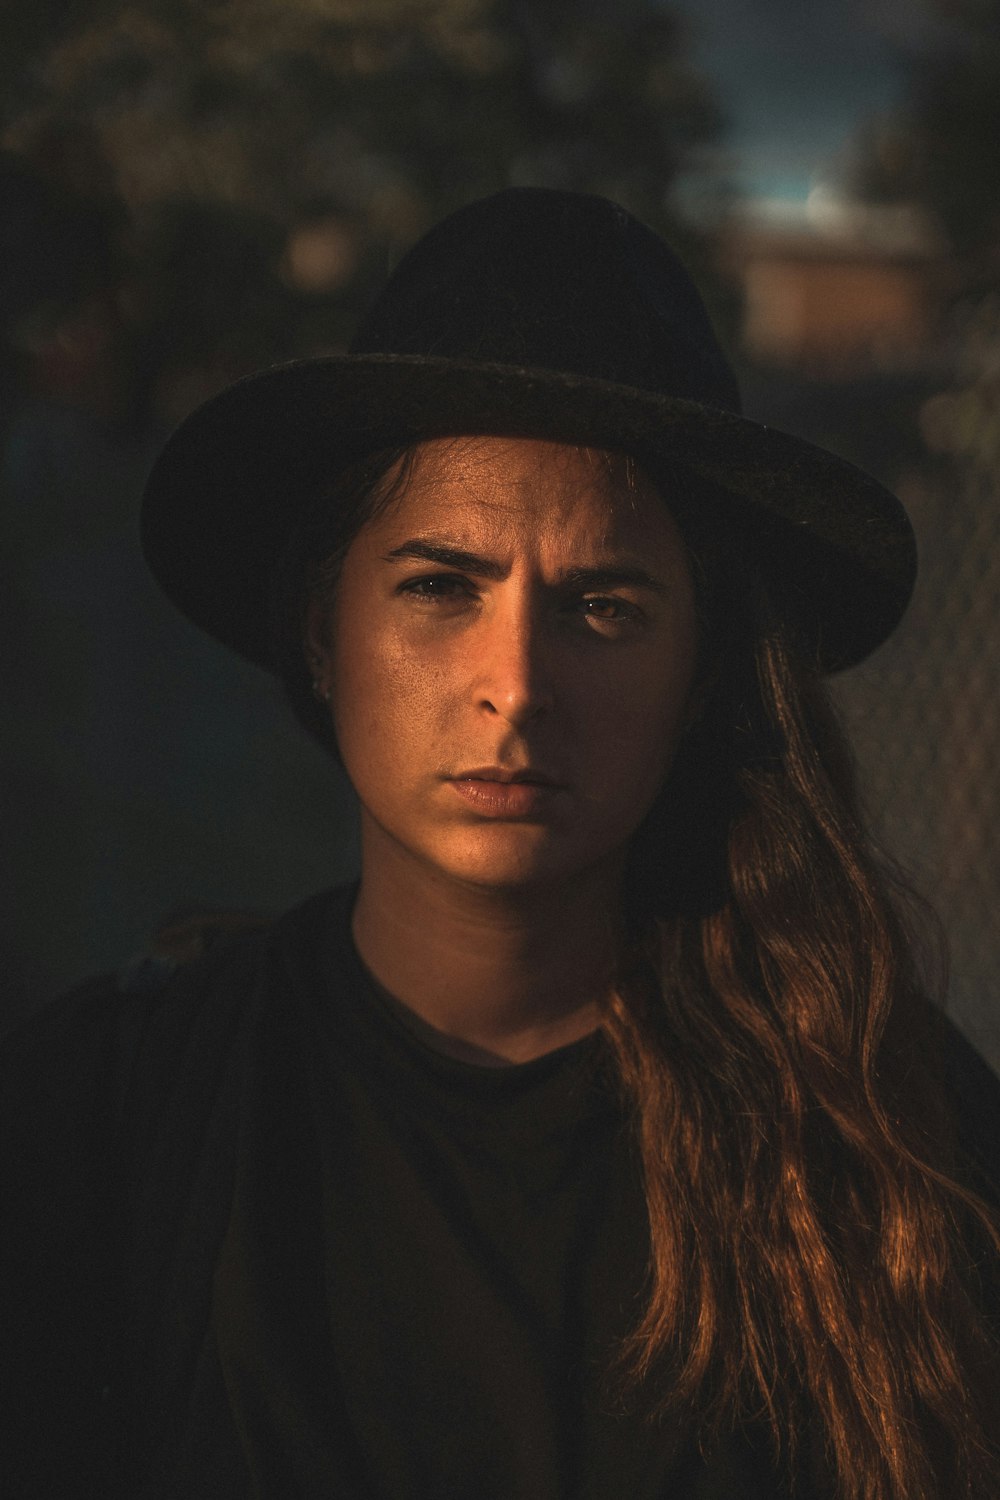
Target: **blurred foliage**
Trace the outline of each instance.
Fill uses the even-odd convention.
[[[967,482],[987,488],[994,497],[994,510],[1000,509],[1000,313],[1000,292],[994,291],[960,301],[953,314],[953,341],[956,352],[955,386],[928,399],[921,408],[921,424],[924,440],[931,452],[948,454],[957,459]],[[1000,514],[997,518],[997,533],[991,544],[996,555],[1000,538]],[[1000,592],[994,603],[1000,607]]]
[[[719,138],[724,123],[704,80],[688,61],[683,25],[656,0],[622,0],[615,9],[585,0],[150,0],[53,3],[0,10],[0,73],[6,87],[5,145],[38,161],[54,138],[66,144],[82,124],[95,135],[132,220],[136,263],[158,261],[175,290],[157,283],[156,298],[178,294],[200,262],[219,291],[189,309],[191,325],[223,321],[247,279],[237,248],[241,239],[298,294],[313,294],[313,305],[290,343],[338,344],[402,250],[437,219],[464,202],[511,184],[536,184],[607,193],[670,236],[688,258],[707,266],[703,238],[676,209],[676,187]],[[726,190],[712,181],[700,205],[703,217],[724,209]]]
[[[947,242],[950,303],[940,325],[938,343],[952,372],[951,388],[927,399],[920,414],[924,443],[932,453],[951,455],[961,483],[986,486],[997,498],[997,461],[1000,456],[1000,70],[1000,0],[924,0],[937,23],[923,49],[909,55],[909,80],[904,102],[894,117],[875,123],[863,137],[857,161],[857,183],[870,198],[908,203],[930,214]]]
[[[909,82],[905,102],[893,116],[874,122],[864,134],[857,161],[856,184],[865,196],[879,201],[915,203],[929,212],[969,274],[989,275],[1000,262],[1000,0],[925,0],[937,21],[930,44],[908,57]]]

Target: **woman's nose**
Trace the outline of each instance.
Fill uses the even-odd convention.
[[[480,653],[476,683],[477,704],[485,713],[498,716],[518,728],[553,706],[554,690],[551,656],[538,613],[523,605],[516,608],[502,608],[485,624],[480,640],[469,645]]]

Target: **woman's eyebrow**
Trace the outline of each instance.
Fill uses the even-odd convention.
[[[507,576],[508,568],[498,561],[465,550],[419,538],[412,538],[385,554],[384,561],[417,560],[430,562],[495,581],[501,581]],[[558,579],[559,586],[574,589],[590,589],[629,586],[645,588],[665,596],[669,591],[665,583],[637,564],[626,562],[567,569]]]
[[[409,559],[427,561],[496,581],[502,581],[510,570],[499,562],[465,550],[419,538],[414,538],[406,541],[386,554],[383,560],[392,561]]]
[[[624,563],[572,568],[561,575],[560,585],[576,589],[592,589],[628,586],[644,588],[664,596],[669,593],[666,583],[638,565]]]

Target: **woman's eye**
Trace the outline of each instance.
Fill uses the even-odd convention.
[[[615,625],[637,623],[642,613],[635,604],[617,597],[593,596],[581,598],[578,602],[579,611],[585,618],[597,622]]]
[[[471,595],[472,589],[467,580],[458,576],[441,574],[421,577],[408,580],[401,585],[400,592],[412,598],[433,603],[450,601]]]

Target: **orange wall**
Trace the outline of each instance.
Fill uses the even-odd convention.
[[[925,267],[880,260],[780,256],[747,257],[742,271],[745,300],[743,343],[749,354],[816,366],[881,365],[912,362],[931,332],[929,278]]]

